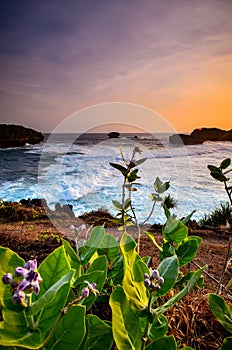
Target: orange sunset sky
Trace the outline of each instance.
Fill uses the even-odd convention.
[[[79,110],[96,104],[112,102],[124,102],[141,105],[155,111],[165,119],[179,132],[187,132],[202,126],[232,129],[232,0],[99,0],[88,0],[20,1],[12,0],[0,2],[1,53],[0,92],[0,122],[19,124],[49,133],[69,116]],[[100,115],[98,120],[93,117],[92,128],[102,123]],[[134,115],[134,124],[137,125],[138,118],[143,117]],[[83,130],[86,121],[82,118],[80,122]],[[130,127],[133,132],[133,116]]]

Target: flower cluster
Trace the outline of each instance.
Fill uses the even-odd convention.
[[[153,270],[149,276],[146,272],[144,275],[144,283],[145,287],[147,287],[151,292],[154,291],[159,291],[161,287],[161,286],[164,282],[164,278],[159,275],[159,271],[157,270]]]
[[[2,280],[4,284],[10,284],[12,291],[12,299],[13,303],[18,304],[22,304],[27,307],[27,305],[25,302],[26,296],[25,292],[30,295],[33,291],[37,296],[38,295],[40,288],[39,284],[43,281],[37,269],[37,261],[35,258],[34,260],[30,260],[22,267],[17,267],[15,270],[14,277],[11,273],[7,273],[3,276]],[[16,278],[16,281],[13,279]],[[22,279],[19,278],[22,277]]]
[[[88,297],[90,292],[91,292],[96,296],[99,292],[96,288],[97,284],[96,286],[96,283],[89,283],[88,281],[84,281],[85,284],[86,282],[87,286],[84,288],[83,288],[81,293],[82,297],[86,298]]]

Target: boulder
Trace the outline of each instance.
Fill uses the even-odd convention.
[[[41,142],[45,139],[42,133],[34,130],[32,129],[26,128],[20,125],[16,125],[0,124],[0,148],[19,147],[23,146],[27,144],[36,144]]]
[[[190,145],[201,144],[205,142],[206,141],[232,141],[232,129],[228,131],[216,128],[198,128],[200,129],[195,129],[190,135],[182,134],[175,134],[169,137],[169,139],[170,143],[175,144],[181,144]]]
[[[120,133],[118,132],[111,132],[106,135],[110,138],[119,138],[120,137]]]

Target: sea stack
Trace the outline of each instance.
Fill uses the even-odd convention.
[[[119,138],[120,137],[120,133],[118,132],[113,132],[115,131],[109,133],[106,135],[110,138]]]
[[[19,147],[24,146],[27,144],[37,144],[43,141],[44,137],[42,133],[29,128],[26,128],[20,125],[6,124],[0,124],[0,148]]]

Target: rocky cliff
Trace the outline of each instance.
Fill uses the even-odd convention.
[[[186,145],[202,144],[203,142],[208,141],[232,141],[232,129],[228,131],[219,129],[217,128],[198,128],[200,129],[195,129],[190,135],[182,134],[176,134],[169,137],[169,139],[170,143],[175,144],[180,144],[184,143]]]
[[[36,131],[32,129],[26,128],[20,125],[16,125],[0,124],[0,148],[18,147],[23,146],[27,144],[35,144],[39,143],[43,141],[44,137],[41,132]]]

